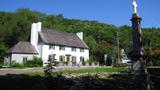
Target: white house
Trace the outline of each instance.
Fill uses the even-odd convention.
[[[14,61],[18,63],[24,63],[28,60],[30,60],[34,57],[32,56],[38,56],[38,53],[34,46],[29,42],[23,42],[21,41],[19,42],[10,49],[9,48],[8,53],[4,59],[4,63],[6,64],[10,64],[13,60]]]
[[[47,62],[48,59],[59,61],[69,61],[69,62],[73,61],[78,63],[81,61],[85,61],[89,59],[89,48],[85,43],[83,40],[83,34],[84,33],[80,32],[76,34],[63,32],[60,32],[45,28],[41,28],[41,22],[37,22],[39,23],[33,23],[31,27],[31,33],[30,42],[20,42],[11,48],[8,52],[9,53],[7,58],[3,61],[6,63],[8,62],[8,63],[14,60],[15,62],[22,63],[30,59],[34,56],[41,57],[43,61],[43,63]]]

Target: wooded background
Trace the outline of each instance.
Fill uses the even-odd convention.
[[[47,14],[35,11],[31,11],[30,9],[26,9],[22,8],[24,9],[18,9],[17,11],[13,12],[0,12],[0,59],[2,63],[3,59],[3,58],[6,54],[7,50],[13,46],[15,44],[20,41],[29,41],[30,34],[31,24],[35,22],[42,22],[42,27],[50,28],[54,30],[73,33],[79,32],[83,32],[84,34],[84,40],[90,48],[90,60],[96,60],[101,62],[102,64],[103,60],[104,54],[107,54],[108,56],[107,60],[111,60],[112,57],[115,61],[117,57],[117,32],[119,32],[119,36],[120,48],[125,50],[126,54],[130,53],[132,50],[132,31],[131,26],[126,25],[118,27],[111,24],[102,23],[97,21],[82,20],[76,19],[68,19],[63,17],[63,14],[55,15],[47,15]],[[160,61],[160,28],[156,28],[152,27],[153,28],[142,28],[143,36],[143,42],[144,50],[145,54],[149,60]]]

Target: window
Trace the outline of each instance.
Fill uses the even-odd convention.
[[[52,54],[48,56],[48,60],[52,62],[55,60],[55,55],[57,54]]]
[[[55,50],[55,45],[51,45],[50,44],[49,49]]]
[[[27,57],[23,57],[23,64],[26,64],[27,62]]]
[[[72,56],[72,62],[76,62],[76,56]]]
[[[82,55],[80,58],[80,62],[84,62],[84,57]]]
[[[80,52],[84,52],[84,49],[80,49]]]
[[[76,66],[76,56],[72,56],[72,66]]]
[[[65,51],[65,47],[63,46],[59,46],[59,50],[64,51]]]
[[[72,51],[75,52],[76,52],[76,48],[73,48],[72,46]]]
[[[61,55],[60,57],[59,55],[59,61],[61,61],[61,62],[65,61],[65,56]]]
[[[66,55],[66,61],[69,62],[70,62],[70,56],[72,55]]]

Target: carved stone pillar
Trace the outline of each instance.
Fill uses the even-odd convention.
[[[132,16],[132,20],[131,18],[132,24],[132,30],[133,44],[133,50],[131,55],[132,63],[132,68],[134,72],[144,71],[144,67],[143,54],[142,38],[141,24],[141,20],[142,20],[137,13],[134,13]]]

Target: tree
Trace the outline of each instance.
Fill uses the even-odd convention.
[[[90,52],[91,54],[95,54],[95,51],[96,53],[98,49],[98,45],[95,39],[91,36],[87,36],[87,38],[86,36],[84,40],[89,47],[90,48]]]
[[[7,51],[7,49],[4,44],[5,43],[0,42],[0,62],[1,64],[3,62],[3,58],[5,55]]]
[[[116,45],[116,41],[117,37],[116,38],[116,33],[119,32],[120,36],[120,48],[123,48],[128,53],[132,51],[132,31],[131,27],[126,25],[118,27],[110,24],[102,23],[98,21],[94,20],[94,21],[75,19],[68,19],[63,17],[63,14],[55,15],[49,15],[39,12],[35,11],[31,11],[30,9],[21,8],[14,12],[0,12],[0,40],[3,44],[2,48],[9,48],[13,46],[15,44],[20,41],[28,41],[29,39],[30,34],[31,24],[35,22],[41,21],[43,27],[50,28],[54,30],[72,33],[83,32],[84,34],[84,39],[87,44],[90,48],[90,55],[95,58],[98,59],[103,59],[103,54],[106,53],[108,54],[108,58],[115,57],[117,56],[115,56],[116,48],[115,50]],[[154,48],[157,52],[160,48],[160,44],[159,46],[160,38],[160,28],[142,28],[143,36],[143,44],[145,52],[147,52],[146,50],[149,50],[149,48]],[[158,52],[154,58],[158,60],[159,60],[159,56]],[[5,49],[1,51],[3,52],[1,53],[5,53]],[[147,53],[145,54],[148,55]]]

